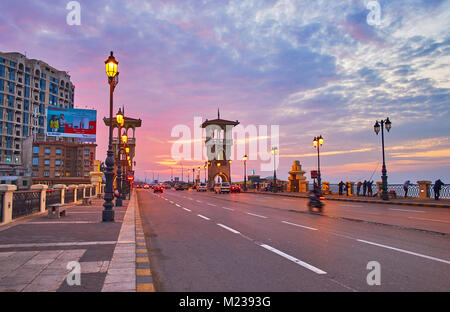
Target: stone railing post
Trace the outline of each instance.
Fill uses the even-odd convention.
[[[68,186],[69,189],[73,189],[74,191],[74,203],[76,203],[78,199],[77,198],[77,193],[78,185],[72,184]]]
[[[86,186],[85,184],[79,184],[78,187],[79,189],[83,189],[82,194],[82,198],[80,199],[84,199],[85,198],[85,194]]]
[[[48,185],[39,184],[35,184],[30,187],[31,190],[39,190],[41,191],[41,195],[40,212],[45,212],[46,208],[46,195],[48,187]]]
[[[429,199],[430,197],[430,186],[432,182],[431,181],[427,181],[423,180],[425,181],[417,181],[417,182],[419,186],[419,199]]]
[[[0,220],[0,224],[6,224],[11,222],[12,220],[12,211],[13,193],[17,190],[17,186],[15,185],[10,185],[6,184],[4,185],[0,185],[0,194],[2,195],[3,199],[2,206],[0,207],[2,210],[1,215],[3,220]]]
[[[56,190],[60,190],[61,192],[61,204],[64,204],[65,202],[65,191],[66,185],[62,184],[57,184],[56,186],[55,184],[53,188]]]

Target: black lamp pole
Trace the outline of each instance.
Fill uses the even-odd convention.
[[[115,59],[112,50],[110,56],[105,62],[109,79],[108,80],[110,87],[110,107],[109,122],[110,120],[109,129],[109,142],[107,154],[107,157],[105,161],[106,169],[105,175],[106,179],[105,194],[104,199],[105,201],[103,205],[104,209],[102,212],[102,222],[114,222],[113,198],[114,198],[113,190],[114,170],[114,155],[112,147],[113,123],[113,96],[114,90],[118,82],[118,74],[117,69],[118,63]]]
[[[120,121],[118,119],[118,131],[119,129],[118,136],[118,140],[117,144],[118,150],[118,160],[117,177],[116,182],[117,180],[117,186],[119,194],[119,195],[116,199],[116,207],[121,207],[122,205],[122,187],[123,189],[122,181],[122,177],[121,156],[121,147],[122,145],[120,141],[120,137],[122,125]],[[119,107],[119,111],[117,115],[121,115],[122,114],[120,109]]]
[[[246,180],[247,182],[246,175],[246,162],[248,158],[248,157],[246,154],[243,159],[244,161],[244,191],[247,191],[247,184]]]
[[[383,160],[382,173],[381,179],[382,177],[382,198],[383,200],[387,200],[389,199],[388,192],[387,172],[385,163],[385,159],[384,138],[384,127],[389,132],[391,125],[389,118],[385,119],[387,120],[381,120],[379,125],[378,120],[374,126],[374,129],[377,135],[378,135],[381,127],[382,147],[382,156]]]
[[[314,144],[317,148],[318,167],[318,171],[317,178],[318,185],[317,186],[319,191],[323,190],[322,189],[321,179],[320,162],[320,147],[323,143],[323,137],[320,135],[319,137],[315,137],[314,140]]]
[[[278,150],[277,147],[276,147],[272,148],[272,149],[274,156],[274,188],[273,192],[276,193],[277,191],[276,173],[275,162],[276,154]]]

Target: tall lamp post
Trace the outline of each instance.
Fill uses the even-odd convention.
[[[129,148],[127,147],[128,139],[128,138],[125,132],[122,134],[120,139],[124,147],[124,152],[125,152],[123,156],[124,165],[123,166],[124,168],[122,188],[123,188],[123,199],[126,199],[126,195],[128,191],[127,184],[128,186],[127,176],[128,178],[128,168],[126,164],[129,152]]]
[[[322,189],[321,179],[320,162],[320,146],[322,146],[324,141],[323,137],[321,135],[317,137],[314,137],[313,144],[314,142],[314,147],[317,148],[318,166],[318,171],[317,180],[318,184],[317,186],[320,192]]]
[[[276,173],[275,160],[276,155],[278,152],[278,147],[272,147],[272,153],[274,156],[274,187],[273,192],[276,193],[277,191]]]
[[[118,83],[118,63],[114,57],[112,50],[109,58],[105,61],[106,69],[106,73],[108,77],[108,82],[110,86],[110,107],[109,122],[110,120],[109,129],[109,142],[108,146],[107,157],[105,161],[106,169],[105,175],[106,179],[105,194],[104,199],[105,201],[103,205],[104,209],[102,212],[102,222],[114,222],[113,197],[114,199],[113,191],[114,169],[114,155],[112,147],[113,123],[112,125],[113,115],[113,96],[114,90]]]
[[[120,141],[120,136],[122,131],[122,127],[124,123],[124,117],[122,112],[120,108],[117,114],[116,115],[116,119],[118,126],[118,138],[117,142],[118,152],[118,157],[117,178],[117,187],[119,194],[119,195],[116,199],[116,207],[121,207],[122,205],[122,195],[124,184],[122,184],[122,169],[121,165],[122,149],[122,145]]]
[[[245,154],[243,158],[244,164],[244,191],[247,191],[246,173],[246,161],[248,160],[248,156],[246,155]]]
[[[382,173],[381,179],[382,177],[382,198],[383,200],[387,200],[389,199],[387,190],[388,190],[387,176],[387,172],[385,162],[384,138],[384,126],[388,132],[390,131],[391,127],[391,123],[388,117],[387,116],[386,120],[381,120],[380,122],[376,121],[374,128],[375,133],[378,135],[381,127],[382,147],[382,156],[383,160]]]
[[[204,166],[205,180],[205,184],[207,184],[207,171],[206,171],[208,164],[208,162],[205,162]]]

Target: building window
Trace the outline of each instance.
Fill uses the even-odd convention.
[[[11,69],[9,69],[9,79],[11,80],[15,80],[15,70]]]
[[[38,146],[34,146],[33,149],[33,154],[39,154],[39,147]]]
[[[61,165],[61,161],[60,160],[56,160],[55,163],[56,166],[60,166]]]
[[[58,171],[55,172],[55,177],[60,177],[61,175],[62,174]]]
[[[44,175],[45,177],[49,177],[50,176],[49,171],[44,171]]]
[[[4,91],[4,80],[0,79],[0,91]]]
[[[90,151],[86,149],[84,152],[85,157],[86,156],[89,156]]]
[[[59,148],[56,149],[56,154],[59,155],[61,154],[61,149]]]
[[[87,160],[84,161],[84,166],[89,166],[90,164],[91,163]]]
[[[15,88],[15,83],[13,82],[8,82],[8,89],[9,93],[10,93],[14,94]]]
[[[4,65],[0,65],[0,77],[5,77],[5,69]]]
[[[48,160],[44,160],[44,165],[50,165],[50,160],[46,159]]]
[[[45,154],[50,154],[50,148],[45,148]]]

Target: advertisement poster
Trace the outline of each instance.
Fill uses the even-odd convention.
[[[88,141],[95,141],[96,137],[96,119],[97,117],[96,110],[78,109],[69,108],[49,107],[47,110],[47,136],[55,136],[77,138]]]

